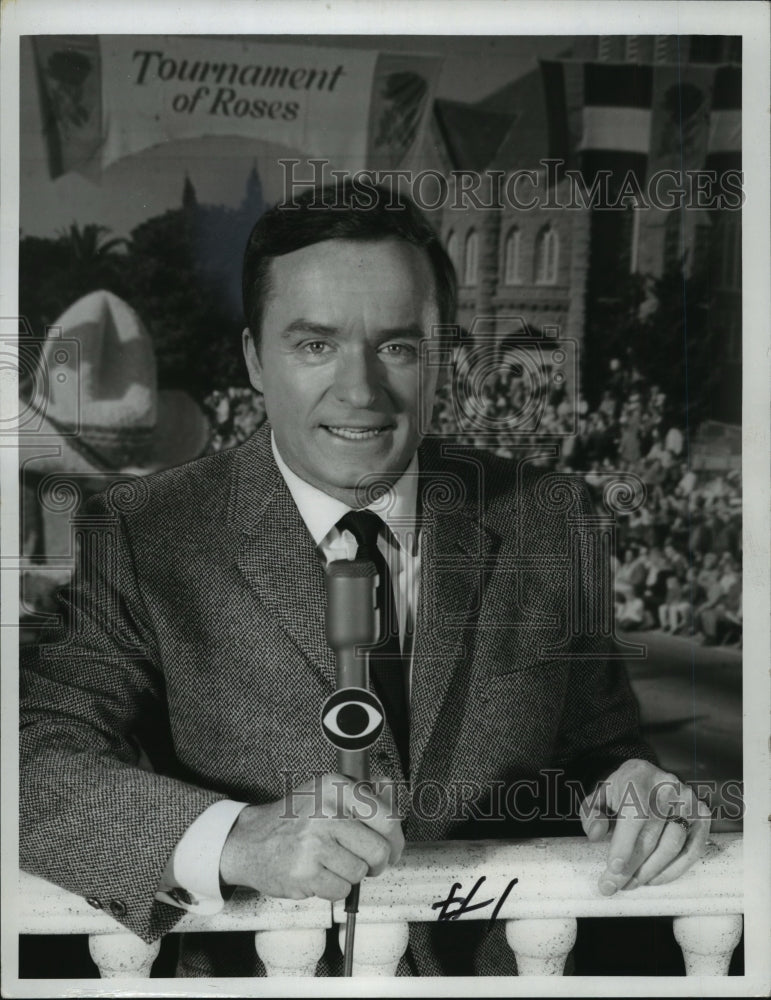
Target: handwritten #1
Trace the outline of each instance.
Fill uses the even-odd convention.
[[[439,910],[437,921],[455,920],[466,913],[486,907],[494,902],[494,897],[481,902],[472,903],[473,898],[482,884],[486,880],[486,876],[481,876],[474,885],[469,895],[465,897],[456,895],[456,891],[462,889],[462,883],[458,882],[453,883],[448,898],[432,903],[432,909]],[[490,917],[490,925],[494,922],[502,906],[512,889],[518,882],[518,878],[514,878],[508,884],[498,900]],[[456,909],[450,910],[451,904],[455,904]]]

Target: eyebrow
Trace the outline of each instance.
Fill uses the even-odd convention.
[[[327,325],[302,318],[298,318],[289,323],[282,333],[282,339],[296,333],[320,336],[328,336],[341,333],[338,327]],[[378,331],[380,337],[387,339],[395,337],[403,337],[418,340],[425,339],[425,335],[419,324],[410,324],[403,327],[388,328]]]

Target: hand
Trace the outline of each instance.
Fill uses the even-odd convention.
[[[672,775],[643,760],[634,759],[626,762],[598,787],[598,791],[584,800],[581,807],[581,822],[589,840],[596,842],[604,838],[614,816],[614,828],[610,843],[607,868],[599,878],[600,892],[610,896],[620,888],[631,889],[642,884],[661,884],[672,881],[688,869],[704,851],[710,828],[710,811],[707,805],[696,798],[691,789]],[[672,821],[679,816],[685,823]]]
[[[338,774],[327,774],[296,788],[283,799],[267,805],[246,807],[240,814],[226,841],[220,860],[220,873],[224,883],[249,887],[271,896],[299,899],[315,896],[332,901],[343,899],[365,875],[379,875],[387,865],[397,862],[405,845],[401,825],[387,797],[377,795],[367,787]]]

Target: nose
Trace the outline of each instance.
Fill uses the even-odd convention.
[[[342,351],[335,368],[335,394],[340,401],[356,409],[365,409],[373,406],[378,396],[378,382],[377,361],[368,350]]]

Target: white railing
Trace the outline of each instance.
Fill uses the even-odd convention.
[[[540,839],[514,842],[474,841],[410,844],[398,865],[362,884],[356,935],[354,976],[393,976],[408,939],[408,922],[435,922],[442,914],[442,902],[452,898],[444,908],[444,919],[505,920],[507,941],[514,952],[520,975],[560,975],[576,937],[577,917],[674,916],[674,934],[683,952],[687,975],[725,975],[742,930],[742,839],[740,834],[713,834],[704,857],[675,882],[660,886],[644,886],[607,897],[598,892],[597,879],[605,865],[608,844],[591,844],[583,838]],[[254,931],[255,947],[270,976],[312,976],[325,945],[325,931],[335,923],[344,924],[343,903],[331,905],[318,899],[295,902],[237,892],[220,914],[206,917],[186,913],[173,931]],[[147,977],[160,945],[146,944],[103,911],[93,909],[81,898],[26,873],[22,873],[17,927],[21,934],[89,934],[91,953],[102,977]],[[490,900],[487,906],[459,913],[461,896],[471,905]],[[483,875],[484,879],[470,900],[468,896]]]

